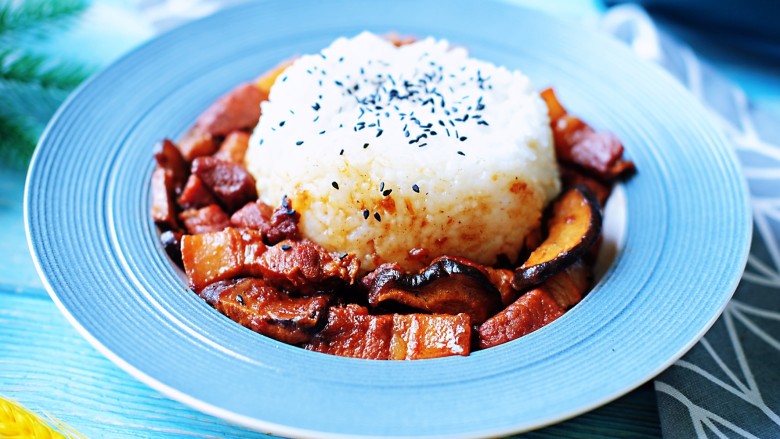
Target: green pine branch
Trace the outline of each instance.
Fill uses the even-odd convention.
[[[21,53],[17,51],[0,49],[0,81],[16,81],[28,83],[34,83],[46,88],[73,89],[86,79],[89,75],[89,69],[81,65],[70,63],[55,62],[43,56],[29,53]]]
[[[26,166],[32,154],[38,137],[48,121],[61,103],[69,93],[89,76],[90,68],[70,62],[64,62],[38,54],[26,47],[38,41],[56,37],[57,33],[62,31],[88,7],[88,0],[0,0],[0,163],[19,168]]]
[[[71,20],[79,15],[87,9],[89,2],[85,0],[24,0],[20,1],[10,0],[0,0],[0,34],[8,34],[14,32],[23,33],[28,36],[44,36],[56,26],[67,26]]]
[[[2,115],[0,118],[0,138],[4,142],[0,150],[0,163],[16,169],[23,169],[29,161],[35,147],[37,137],[31,133],[35,132],[35,127],[23,118],[10,115]]]

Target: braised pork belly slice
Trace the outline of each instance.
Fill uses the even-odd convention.
[[[221,97],[199,116],[195,124],[194,130],[198,132],[207,133],[214,136],[225,136],[236,130],[251,129],[257,124],[261,114],[260,103],[268,98],[267,94],[262,91],[253,83],[245,83],[236,87]]]
[[[185,184],[178,199],[179,206],[184,210],[202,208],[217,203],[217,200],[208,188],[204,184],[201,179],[194,175],[190,175]]]
[[[368,359],[387,360],[405,360],[433,358],[457,355],[466,355],[470,354],[471,324],[469,316],[465,314],[452,315],[438,314],[397,314],[371,315],[366,308],[353,304],[340,308],[332,307],[329,312],[327,325],[304,348],[315,351],[340,356]]]
[[[254,331],[279,341],[290,344],[297,344],[310,341],[313,335],[327,320],[329,298],[323,295],[295,298],[271,286],[260,278],[245,278],[215,282],[203,289],[199,295],[218,311],[234,321]]]
[[[152,200],[150,212],[152,218],[158,227],[163,231],[170,230],[179,231],[179,226],[177,219],[177,212],[178,208],[174,200],[175,194],[175,182],[173,174],[170,170],[158,166],[153,172],[151,179],[151,188]]]
[[[219,232],[196,235],[187,235],[182,238],[182,256],[185,270],[191,286],[197,293],[211,283],[232,278],[248,276],[261,277],[274,286],[303,293],[331,289],[354,282],[359,266],[359,262],[354,255],[348,254],[329,253],[320,246],[309,241],[284,241],[274,246],[269,247],[264,244],[262,233],[250,230],[239,230],[231,227]]]
[[[478,329],[478,346],[482,349],[493,347],[516,339],[537,330],[561,316],[565,311],[548,292],[542,288],[537,288],[526,293],[512,304],[480,325]]]
[[[179,216],[180,220],[189,234],[196,235],[221,231],[230,226],[230,220],[227,214],[216,204],[214,204],[198,209],[189,209],[182,212]]]
[[[246,170],[243,166],[222,161],[212,157],[199,157],[193,161],[191,172],[198,177],[209,191],[214,195],[225,210],[230,213],[234,212],[249,202],[258,199],[255,180]]]

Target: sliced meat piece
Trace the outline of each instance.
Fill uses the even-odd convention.
[[[305,349],[341,356],[357,358],[385,360],[391,359],[398,360],[432,358],[456,355],[466,355],[470,354],[471,324],[468,315],[431,315],[421,314],[399,315],[370,315],[366,308],[352,304],[342,308],[331,308],[326,326],[314,339],[311,343],[304,345]]]
[[[559,161],[576,165],[604,181],[610,182],[623,175],[627,175],[635,170],[633,163],[622,158],[624,150],[622,143],[614,134],[605,131],[597,132],[580,119],[571,115],[566,115],[556,120],[552,126],[555,144],[556,154]]]
[[[549,88],[539,93],[547,104],[550,121],[550,125],[553,131],[556,154],[559,161],[576,165],[589,172],[604,181],[610,182],[622,176],[635,172],[634,163],[623,159],[623,145],[614,134],[607,132],[597,132],[582,120],[569,114],[556,97],[553,89]]]
[[[157,143],[154,148],[154,157],[159,167],[166,169],[172,174],[173,183],[177,194],[187,179],[188,169],[187,163],[174,143],[167,138],[162,141]]]
[[[397,47],[399,47],[411,44],[417,41],[415,37],[408,35],[402,35],[395,33],[389,33],[384,35],[385,39],[393,44]]]
[[[202,290],[199,295],[220,312],[232,320],[256,332],[285,343],[296,344],[310,341],[314,333],[325,324],[328,314],[328,297],[318,296],[303,298],[293,298],[269,285],[261,279],[246,278],[215,282]]]
[[[390,358],[391,341],[393,337],[393,315],[369,315],[367,308],[352,304],[341,308],[330,308],[327,323],[323,330],[318,333],[311,343],[304,345],[305,349],[339,356],[356,358],[385,360]]]
[[[190,175],[178,199],[179,206],[184,210],[202,208],[217,203],[217,200],[210,190],[205,186],[200,178],[195,175]]]
[[[257,230],[266,235],[271,227],[271,217],[274,209],[260,200],[254,202],[250,202],[234,213],[231,217],[231,224],[235,227]]]
[[[261,114],[260,103],[268,98],[254,83],[246,83],[238,86],[220,98],[202,114],[197,119],[195,127],[198,131],[216,136],[225,136],[234,131],[253,128],[257,123]]]
[[[237,277],[254,276],[261,277],[276,287],[307,293],[337,288],[353,283],[359,267],[359,261],[353,254],[334,254],[326,252],[323,248],[309,241],[285,241],[273,247],[267,247],[263,242],[261,233],[251,230],[240,230],[229,227],[222,231],[200,235],[187,235],[182,238],[182,253],[185,270],[192,288],[197,292],[209,284],[221,280]]]
[[[548,113],[551,123],[551,124],[567,114],[567,110],[563,107],[557,98],[553,89],[552,88],[548,88],[539,93],[548,107]]]
[[[542,327],[563,315],[564,311],[548,293],[542,289],[535,289],[526,293],[511,305],[480,325],[478,329],[478,346],[482,349],[493,347],[513,340],[528,334]]]
[[[193,161],[191,170],[217,198],[226,211],[232,213],[249,202],[256,200],[258,195],[254,178],[242,166],[226,162],[210,157],[199,157]]]
[[[562,309],[566,310],[572,307],[581,301],[585,290],[581,290],[566,270],[555,275],[548,279],[539,287],[549,294]]]
[[[247,203],[244,207],[235,212],[231,218],[231,223],[236,227],[252,229],[261,231],[264,237],[264,241],[269,245],[274,245],[286,239],[296,240],[301,238],[300,232],[297,225],[301,215],[293,209],[290,201],[285,198],[281,206],[275,209],[260,201]]]
[[[559,169],[561,177],[562,187],[568,188],[580,185],[586,186],[595,196],[598,201],[600,206],[604,206],[611,192],[611,187],[605,184],[600,181],[585,174],[580,170],[572,166],[563,165],[559,165]]]
[[[578,117],[567,114],[554,120],[552,127],[556,153],[556,157],[561,161],[577,164],[575,158],[572,154],[572,148],[585,136],[590,133],[594,132],[591,127]]]
[[[181,245],[183,264],[190,286],[194,291],[199,292],[205,287],[213,282],[247,275],[245,271],[244,262],[246,255],[256,259],[266,248],[262,241],[262,235],[252,231],[242,231],[232,228],[227,228],[220,232],[210,233],[199,235],[183,235]]]
[[[197,157],[209,156],[215,153],[219,147],[219,141],[212,135],[193,128],[186,133],[178,143],[178,147],[184,159],[189,162],[193,161]]]
[[[274,245],[283,240],[288,239],[296,240],[301,237],[298,227],[298,223],[301,215],[293,209],[292,201],[285,196],[282,201],[281,205],[273,211],[270,222],[270,227],[266,234],[266,241],[268,245]]]
[[[233,131],[225,138],[217,152],[213,156],[213,157],[226,162],[241,165],[243,165],[247,149],[249,144],[250,134],[244,131]]]
[[[509,269],[500,269],[489,267],[483,267],[483,271],[487,276],[490,281],[500,293],[502,305],[507,306],[516,300],[519,296],[520,292],[512,287],[511,283],[514,276],[514,271]]]
[[[444,256],[437,259],[418,274],[405,274],[394,268],[386,267],[375,273],[370,278],[368,299],[371,306],[376,307],[387,301],[393,301],[417,309],[433,313],[454,314],[464,313],[469,315],[472,321],[477,324],[482,322],[500,310],[502,305],[500,293],[480,269],[456,259]]]
[[[393,319],[393,336],[390,349],[390,359],[397,360],[412,360],[443,357],[457,355],[467,356],[470,354],[472,327],[470,317],[466,314],[449,315],[445,314],[410,314],[406,315],[394,314]]]
[[[206,207],[198,209],[190,209],[181,213],[179,217],[188,233],[194,235],[196,235],[221,231],[230,226],[230,219],[224,211],[215,203]]]
[[[593,268],[591,265],[587,264],[582,261],[578,261],[565,270],[576,288],[580,290],[583,294],[591,288],[593,281]]]
[[[308,293],[322,289],[331,289],[346,284],[353,284],[359,268],[359,259],[353,254],[343,253],[339,254],[326,252],[321,246],[307,240],[296,241],[286,240],[267,248],[267,251],[257,254],[256,258],[247,257],[244,261],[248,275],[260,276],[270,283],[279,287],[304,293]]]
[[[151,182],[152,205],[150,210],[151,216],[157,225],[162,231],[171,230],[178,230],[179,226],[176,215],[177,209],[174,201],[175,191],[175,187],[174,178],[172,172],[164,168],[158,166],[153,172]]]

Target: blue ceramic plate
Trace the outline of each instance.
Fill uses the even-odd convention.
[[[391,1],[368,8],[358,0],[333,2],[262,2],[229,10],[165,34],[122,58],[79,89],[60,110],[41,141],[28,176],[25,217],[34,258],[52,297],[80,332],[118,365],[159,391],[203,411],[255,429],[288,436],[335,436],[353,435],[451,437],[492,436],[540,427],[578,414],[621,396],[656,375],[693,345],[716,319],[734,290],[746,260],[751,228],[746,189],[734,155],[700,106],[669,75],[637,59],[618,43],[538,13],[500,3],[435,1],[425,2]],[[363,30],[442,37],[469,48],[474,56],[526,72],[539,87],[553,84],[568,108],[595,126],[616,132],[640,171],[624,186],[626,227],[617,259],[585,300],[556,322],[522,339],[465,357],[409,362],[380,362],[340,358],[301,350],[260,336],[224,318],[191,293],[158,244],[156,229],[148,217],[153,144],[162,137],[179,137],[203,109],[224,92],[295,54],[319,51],[337,37],[354,35]]]

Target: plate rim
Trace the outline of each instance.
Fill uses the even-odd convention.
[[[297,437],[409,437],[380,435],[372,436],[324,432],[287,426],[235,413],[203,401],[178,390],[143,372],[115,353],[87,331],[59,298],[44,269],[30,230],[30,208],[29,203],[34,169],[41,151],[40,146],[46,142],[50,131],[75,99],[110,67],[145,50],[163,37],[168,38],[186,29],[199,26],[205,22],[232,11],[258,5],[240,4],[223,9],[210,16],[190,22],[154,37],[134,48],[80,85],[59,108],[42,134],[27,173],[24,195],[24,221],[28,246],[33,257],[33,262],[47,292],[65,317],[88,342],[111,361],[132,376],[152,388],[197,410],[252,429]],[[673,357],[657,367],[643,379],[568,413],[535,422],[526,422],[511,428],[461,434],[430,435],[414,437],[447,437],[470,438],[516,433],[551,425],[587,412],[625,395],[667,368],[681,357],[699,341],[717,320],[729,302],[741,279],[741,275],[735,275],[729,286],[730,293],[726,295],[718,310],[692,340],[679,349]],[[747,235],[741,252],[742,256],[738,270],[741,274],[747,263],[753,227],[747,227]],[[501,4],[542,15],[552,21],[570,23],[558,17],[518,5],[508,5],[502,2],[491,2],[491,5]],[[653,64],[640,60],[655,70],[655,74],[662,74],[677,82],[668,72]],[[741,192],[749,194],[745,175],[740,172]],[[680,84],[680,88],[689,95],[690,101],[704,110],[703,106],[685,89]],[[614,46],[620,44],[600,34],[600,39]],[[730,158],[738,164],[736,153],[731,149]],[[749,204],[746,209],[748,216],[748,224],[752,225]],[[726,139],[719,129],[718,137]],[[749,201],[749,195],[744,198]]]

